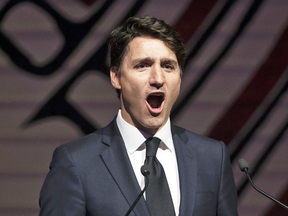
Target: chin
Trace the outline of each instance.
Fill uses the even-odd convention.
[[[145,128],[153,130],[157,130],[163,126],[166,122],[165,119],[160,118],[162,119],[156,118],[157,119],[153,118],[151,118],[153,119],[146,124],[142,126],[146,127]]]

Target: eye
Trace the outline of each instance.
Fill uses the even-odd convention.
[[[166,64],[164,66],[163,64],[163,68],[166,70],[171,71],[175,68],[170,64]]]
[[[144,69],[148,67],[150,65],[143,63],[139,63],[141,64],[137,64],[135,67],[135,69]]]
[[[136,68],[144,68],[146,66],[143,64],[140,64],[136,65]]]

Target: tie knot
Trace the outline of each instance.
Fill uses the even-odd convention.
[[[159,138],[155,137],[150,137],[145,141],[146,143],[146,157],[155,157],[160,143],[162,141]]]

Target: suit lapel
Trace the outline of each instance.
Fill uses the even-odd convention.
[[[141,191],[141,190],[135,175],[127,153],[124,143],[117,126],[114,118],[114,121],[103,131],[103,135],[102,142],[110,147],[102,153],[101,156],[107,168],[111,174],[122,193],[129,205],[127,209],[127,211]],[[137,215],[150,215],[145,201],[143,197],[139,201],[133,211]]]
[[[172,125],[172,130],[173,140],[175,148],[177,158],[178,168],[180,183],[180,188],[181,198],[179,215],[181,216],[192,215],[195,203],[196,188],[197,180],[197,156],[196,152],[192,147],[187,145],[188,137],[184,134],[185,130]]]

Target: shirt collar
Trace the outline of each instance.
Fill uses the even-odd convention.
[[[145,148],[145,145],[143,145],[148,137],[152,136],[144,132],[139,130],[135,127],[126,122],[122,117],[120,108],[116,119],[117,125],[118,127],[125,144],[126,148],[129,153],[129,154],[133,154],[136,150],[141,150]],[[170,119],[169,117],[165,125],[153,136],[157,137],[163,141],[160,144],[160,148],[165,149],[169,148],[168,149],[172,152],[174,148],[173,145],[171,129]]]

